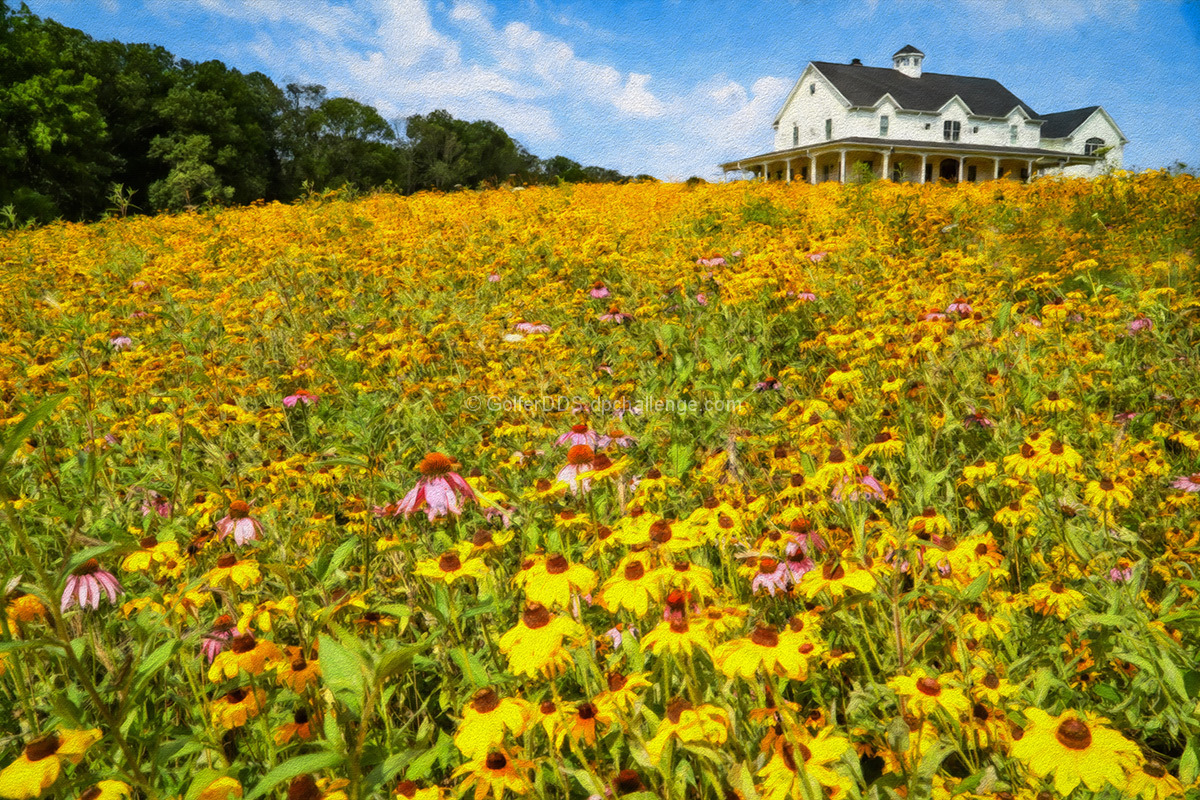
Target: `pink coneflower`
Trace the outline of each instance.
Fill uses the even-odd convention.
[[[764,380],[759,382],[755,386],[755,391],[758,392],[773,391],[781,389],[782,387],[778,380],[772,377],[769,377]]]
[[[606,631],[604,635],[609,637],[615,650],[620,649],[624,636],[627,635],[637,640],[638,631],[636,627],[627,627],[623,626],[616,626]]]
[[[829,255],[829,251],[816,251],[805,255],[811,263],[818,263],[823,260]]]
[[[568,432],[561,435],[556,441],[557,445],[567,445],[571,446],[580,445],[586,445],[590,447],[595,447],[599,446],[599,435],[585,423],[575,424]]]
[[[743,256],[743,252],[740,250],[736,250],[731,253],[731,258],[740,258]]]
[[[789,568],[786,563],[769,557],[761,557],[758,561],[758,570],[752,581],[752,593],[765,588],[772,597],[777,591],[785,591],[791,580]]]
[[[817,295],[810,291],[801,291],[796,294],[796,299],[801,302],[815,302],[817,299]]]
[[[921,321],[943,321],[947,319],[946,314],[940,311],[935,310],[931,310],[926,312],[920,317]]]
[[[700,266],[710,267],[723,266],[727,263],[725,258],[719,255],[714,255],[698,258],[696,264]]]
[[[1114,421],[1121,422],[1128,422],[1133,420],[1139,415],[1135,412],[1118,412],[1114,414]]]
[[[832,499],[836,502],[841,502],[865,500],[873,500],[886,501],[886,493],[879,481],[869,474],[853,478],[848,476],[841,479],[833,488],[831,493]]]
[[[1130,333],[1137,333],[1144,330],[1152,330],[1154,326],[1152,320],[1144,316],[1140,315],[1128,324],[1128,329]]]
[[[556,476],[556,481],[568,483],[572,493],[587,493],[590,489],[590,480],[580,477],[593,470],[593,463],[596,457],[593,448],[586,444],[576,444],[569,449],[567,455],[567,465],[560,470]]]
[[[548,324],[523,321],[518,323],[514,327],[518,332],[527,334],[538,333],[549,333],[552,329]]]
[[[493,283],[501,281],[501,275],[497,272],[492,272],[488,277],[488,281]]]
[[[221,615],[214,622],[212,629],[202,637],[201,652],[210,664],[220,652],[222,652],[228,642],[240,633],[238,629],[234,624],[232,617],[228,615]]]
[[[140,510],[144,517],[152,513],[156,513],[160,518],[167,518],[171,515],[172,507],[170,501],[163,497],[153,490],[145,490]]]
[[[283,399],[284,406],[288,408],[293,408],[299,403],[306,405],[310,405],[318,401],[319,396],[304,389],[299,389],[294,394],[287,396]]]
[[[708,306],[708,300],[706,294],[702,293],[698,293],[696,296],[696,302],[703,306]]]
[[[792,522],[789,528],[790,541],[785,545],[785,552],[789,557],[798,553],[807,555],[813,550],[820,552],[826,549],[827,544],[819,532],[811,528],[811,524],[802,517],[797,517]]]
[[[417,467],[422,476],[414,487],[398,504],[396,514],[410,515],[425,505],[429,521],[452,512],[456,516],[462,514],[461,499],[476,500],[475,494],[468,483],[457,473],[453,471],[455,464],[452,459],[440,453],[433,452],[426,455]]]
[[[608,289],[602,281],[596,281],[592,286],[589,293],[592,298],[598,299],[607,298],[610,294]]]
[[[953,302],[948,305],[946,311],[949,313],[956,313],[963,316],[967,316],[973,313],[973,307],[961,296],[956,298]]]
[[[76,604],[83,608],[98,609],[102,590],[107,596],[110,603],[115,604],[117,596],[124,593],[121,585],[113,575],[100,567],[98,560],[92,558],[79,567],[68,577],[62,596],[60,608],[63,613]]]
[[[974,426],[985,428],[993,428],[995,423],[982,413],[972,409],[971,413],[964,416],[962,423],[964,428],[970,428]]]
[[[1185,476],[1175,478],[1171,485],[1177,489],[1192,493],[1200,492],[1200,472]]]
[[[633,315],[621,312],[617,306],[613,304],[605,314],[599,316],[599,320],[606,322],[613,322],[620,324],[634,319]]]
[[[110,335],[109,344],[114,351],[122,351],[128,349],[132,346],[132,339],[120,332],[115,332]]]
[[[598,442],[598,447],[602,449],[612,445],[622,448],[628,448],[636,443],[634,439],[623,431],[615,430],[611,434],[600,436]]]
[[[219,536],[222,541],[228,536],[232,535],[237,545],[241,546],[251,541],[257,540],[262,535],[262,526],[258,521],[250,516],[250,505],[243,500],[236,500],[231,502],[226,516],[215,523]]]
[[[1127,583],[1133,576],[1133,566],[1116,566],[1111,568],[1108,574],[1111,581],[1115,583]]]
[[[783,563],[787,568],[789,582],[794,584],[799,583],[803,576],[815,568],[815,563],[811,557],[797,553],[790,556]]]

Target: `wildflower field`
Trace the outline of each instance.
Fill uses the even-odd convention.
[[[1158,798],[1200,796],[1200,420],[1197,264],[1200,181],[1187,175],[1120,173],[1093,181],[935,185],[638,184],[344,197],[0,233],[0,579],[0,798],[611,798]]]

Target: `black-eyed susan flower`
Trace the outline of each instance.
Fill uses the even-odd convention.
[[[997,474],[997,462],[980,459],[963,468],[963,481],[970,484],[976,484],[987,480]]]
[[[38,797],[58,780],[64,763],[78,764],[89,747],[102,738],[99,729],[53,731],[27,743],[17,758],[0,772],[0,797],[21,800]]]
[[[530,788],[528,773],[533,767],[532,762],[513,758],[510,752],[503,750],[494,750],[488,753],[461,765],[452,774],[453,778],[464,778],[459,785],[459,792],[465,792],[474,787],[473,800],[482,800],[489,795],[499,800],[504,797],[506,792],[510,792],[519,797],[527,795]]]
[[[156,537],[150,536],[140,540],[138,550],[126,556],[122,561],[121,568],[127,572],[143,572],[152,573],[156,571],[159,566],[171,561],[178,562],[182,560],[182,553],[179,544],[173,540],[159,541]]]
[[[1030,586],[1027,592],[1033,609],[1045,615],[1052,615],[1064,620],[1086,605],[1086,599],[1083,594],[1066,586],[1057,580],[1052,582],[1040,582]]]
[[[308,741],[312,739],[313,733],[309,711],[305,708],[301,707],[294,710],[292,720],[276,729],[273,734],[273,740],[277,746],[282,746],[296,739],[303,741]]]
[[[1003,460],[1005,469],[1007,473],[1019,478],[1029,477],[1036,474],[1041,468],[1041,453],[1027,440],[1021,444],[1017,453],[1005,456]]]
[[[411,780],[403,780],[398,784],[393,792],[393,796],[407,800],[443,800],[444,794],[443,790],[437,786],[421,788],[417,783]]]
[[[1054,440],[1040,456],[1040,468],[1053,475],[1073,475],[1082,467],[1083,461],[1082,456],[1073,448],[1060,440]]]
[[[122,781],[112,780],[102,780],[85,790],[78,796],[78,800],[120,800],[131,797],[131,787]]]
[[[231,587],[236,586],[244,590],[261,581],[261,572],[259,564],[253,559],[240,559],[232,553],[224,553],[217,559],[216,566],[205,575],[205,579],[210,585]]]
[[[1180,780],[1171,774],[1161,762],[1154,760],[1148,760],[1139,767],[1130,769],[1128,783],[1125,788],[1125,796],[1131,798],[1137,797],[1143,800],[1171,800],[1185,795],[1185,788]]]
[[[767,763],[756,775],[764,780],[759,791],[763,800],[790,800],[794,798],[823,797],[832,789],[838,797],[852,786],[851,779],[838,773],[832,768],[851,747],[849,740],[834,734],[833,728],[824,728],[814,736],[802,727],[796,727],[788,734],[775,737],[770,748],[771,755]]]
[[[630,713],[640,700],[639,690],[650,688],[651,684],[648,679],[649,673],[645,672],[635,672],[627,675],[618,671],[611,671],[606,675],[607,691],[601,693],[594,698],[595,704],[606,714],[611,716],[618,712]]]
[[[308,659],[300,647],[290,646],[286,655],[278,665],[277,677],[280,683],[298,694],[303,693],[306,689],[317,686],[321,673],[319,661],[315,658]]]
[[[286,619],[292,619],[297,611],[298,601],[294,596],[288,595],[279,600],[265,600],[257,604],[245,602],[239,604],[238,609],[241,615],[238,624],[238,629],[249,630],[254,627],[265,633],[271,633],[276,616]]]
[[[572,564],[560,553],[554,553],[542,558],[533,558],[514,578],[514,583],[525,591],[528,600],[553,608],[560,608],[568,605],[572,594],[590,594],[595,587],[598,579],[594,571],[581,564]]]
[[[259,675],[281,658],[281,654],[277,646],[272,641],[256,639],[250,632],[234,636],[230,641],[228,648],[218,654],[209,668],[208,677],[210,681],[216,682],[235,677],[242,672],[251,675]]]
[[[1106,511],[1110,511],[1116,508],[1127,508],[1133,500],[1133,491],[1120,476],[1112,477],[1104,476],[1099,480],[1089,481],[1084,490],[1085,502],[1094,508]]]
[[[1061,413],[1069,411],[1075,408],[1076,404],[1068,398],[1060,396],[1057,391],[1050,391],[1040,400],[1034,405],[1035,409],[1048,413]]]
[[[714,747],[722,745],[728,739],[729,720],[725,712],[716,706],[705,704],[696,706],[682,697],[669,701],[664,715],[653,738],[646,742],[646,749],[651,761],[656,764],[660,762],[667,743],[673,740],[678,740],[684,743],[706,744]]]
[[[663,565],[656,570],[658,580],[667,590],[680,589],[703,603],[716,598],[715,577],[710,569],[698,565],[690,561],[672,561]]]
[[[759,672],[801,679],[800,675],[807,676],[806,657],[790,639],[782,639],[774,626],[760,623],[748,637],[732,640],[717,647],[713,659],[717,668],[727,676],[751,680]],[[809,653],[814,647],[809,642]]]
[[[874,437],[873,441],[864,447],[859,455],[860,459],[875,457],[892,458],[899,456],[904,452],[904,442],[897,428],[885,428]]]
[[[563,709],[563,713],[559,718],[554,735],[555,748],[561,748],[564,742],[569,739],[573,744],[595,745],[601,726],[609,726],[613,721],[608,712],[592,702],[586,701],[573,704],[573,707]]]
[[[231,776],[221,776],[207,783],[197,794],[196,800],[236,800],[243,797],[243,788],[241,783],[235,778]]]
[[[49,620],[49,613],[45,606],[36,596],[20,591],[15,591],[7,597],[6,608],[6,614],[10,623],[14,627],[35,622]]]
[[[253,690],[238,687],[213,701],[211,708],[211,719],[214,726],[223,729],[230,729],[243,726],[251,719],[257,717],[262,710],[265,699],[265,691],[261,689]]]
[[[936,709],[942,709],[955,720],[969,712],[971,704],[962,688],[950,684],[929,673],[924,668],[916,667],[908,676],[897,676],[888,681],[888,685],[900,696],[905,697],[909,712],[924,716],[930,716]]]
[[[963,635],[969,638],[981,641],[989,637],[1002,641],[1011,631],[1013,622],[1002,615],[993,615],[983,608],[979,607],[973,611],[962,615],[959,619],[959,625]]]
[[[643,637],[642,645],[656,655],[667,652],[673,655],[691,655],[695,649],[703,650],[711,656],[713,651],[712,641],[703,625],[682,617],[682,619],[664,620]]]
[[[554,674],[571,664],[570,645],[586,639],[586,633],[581,625],[568,617],[552,615],[543,604],[528,602],[517,625],[502,636],[499,642],[500,651],[507,655],[510,669],[514,674],[535,677],[541,674]]]
[[[462,717],[454,737],[454,743],[467,759],[472,759],[485,754],[491,749],[502,746],[507,735],[516,739],[522,735],[532,719],[532,707],[528,702],[519,698],[500,698],[494,689],[488,687],[477,691],[472,698],[462,709]]]
[[[1035,707],[1025,711],[1027,721],[1023,735],[1012,744],[1012,755],[1026,764],[1035,776],[1053,780],[1056,791],[1065,798],[1081,783],[1095,793],[1110,785],[1121,791],[1127,786],[1126,769],[1136,769],[1143,759],[1136,745],[1117,732],[1105,727],[1105,719],[1093,713],[1068,710],[1055,717]]]
[[[869,592],[876,586],[876,581],[870,570],[853,565],[838,559],[826,561],[820,570],[815,569],[806,573],[801,580],[799,588],[810,601],[823,591],[827,592],[834,600],[841,599],[850,590],[861,592]]]
[[[636,553],[630,555],[618,564],[614,572],[602,586],[596,601],[603,609],[615,614],[622,610],[630,611],[638,617],[643,617],[648,613],[650,604],[661,602],[663,590],[659,573],[648,570],[646,556]]]
[[[417,575],[450,585],[458,580],[468,578],[477,580],[487,575],[490,571],[486,563],[480,558],[467,558],[464,562],[458,553],[452,550],[442,553],[439,557],[418,561],[413,572]]]

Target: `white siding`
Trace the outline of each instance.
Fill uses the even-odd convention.
[[[831,84],[810,65],[803,73],[790,99],[779,116],[779,124],[775,134],[774,150],[783,150],[793,148],[793,125],[799,125],[799,147],[825,142],[825,119],[833,119],[832,139],[848,136],[846,121],[847,117],[845,104]],[[810,87],[815,85],[815,93],[810,91]]]
[[[1065,152],[1083,154],[1087,140],[1093,137],[1102,139],[1107,147],[1112,147],[1105,159],[1097,162],[1093,165],[1080,165],[1059,169],[1046,169],[1045,174],[1059,174],[1072,177],[1096,177],[1110,168],[1119,170],[1123,165],[1123,147],[1120,134],[1106,115],[1098,109],[1067,139],[1042,140],[1042,148]]]

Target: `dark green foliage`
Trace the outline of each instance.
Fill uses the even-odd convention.
[[[517,183],[616,182],[628,179],[614,170],[581,165],[563,156],[539,160],[492,121],[461,121],[441,110],[391,124],[372,107],[352,99],[327,97],[323,86],[290,84],[282,90],[261,72],[245,74],[218,61],[189,62],[156,45],[97,42],[82,32],[36,16],[23,4],[18,11],[0,0],[0,219],[18,224],[57,218],[92,219],[114,209],[113,197],[123,198],[119,210],[179,210],[207,203],[247,203],[259,199],[289,201],[314,191],[396,189],[408,192]]]

